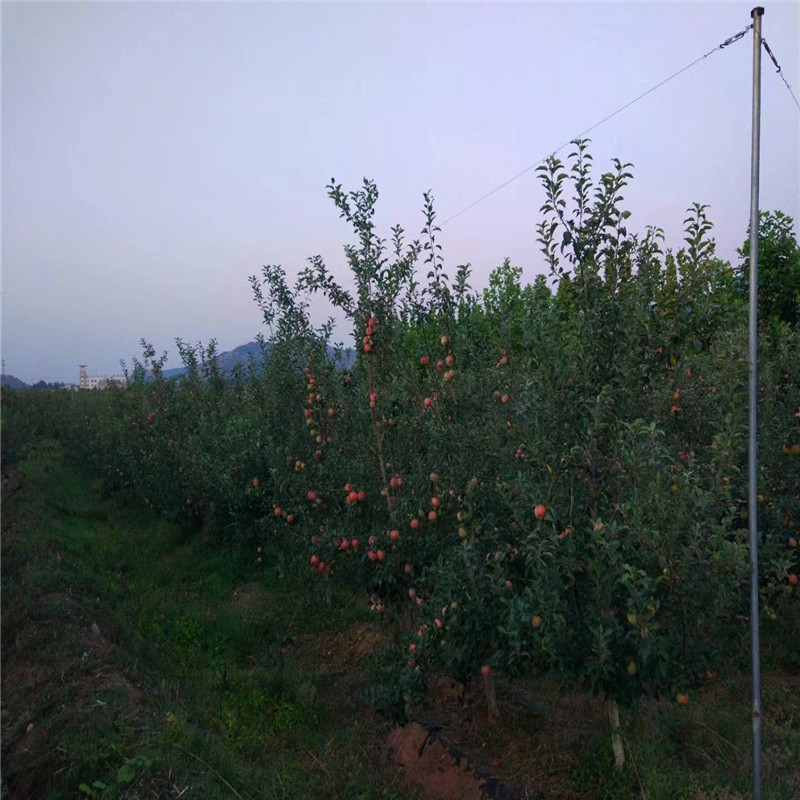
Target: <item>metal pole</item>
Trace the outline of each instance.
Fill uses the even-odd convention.
[[[751,647],[753,694],[752,717],[753,743],[753,772],[754,800],[762,800],[762,786],[761,738],[762,728],[759,622],[758,522],[757,398],[758,394],[757,345],[758,254],[759,208],[760,106],[762,23],[764,7],[756,7],[751,12],[754,33],[753,46],[753,84],[751,182],[749,280],[749,430],[748,465],[749,479],[748,510],[751,563]]]

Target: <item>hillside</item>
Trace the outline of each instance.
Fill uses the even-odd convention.
[[[257,364],[261,356],[261,345],[256,341],[252,341],[237,347],[230,351],[221,352],[218,356],[218,364],[225,372],[230,372],[238,365],[246,366],[251,357]],[[355,361],[355,356],[352,349],[345,349],[338,365],[341,369],[349,369]],[[165,370],[163,375],[167,378],[185,374],[186,368],[180,367]],[[333,348],[329,348],[329,353],[333,355]]]
[[[2,374],[0,377],[0,385],[7,388],[21,390],[30,388],[29,385],[12,375]]]
[[[237,347],[230,351],[221,352],[218,356],[218,363],[224,372],[230,372],[238,365],[246,366],[251,357],[257,364],[261,356],[261,345],[256,341],[252,341]],[[31,385],[10,374],[2,374],[0,378],[0,385],[9,389],[22,390],[46,388],[57,388],[63,385],[56,383],[50,384],[43,381]],[[350,369],[356,359],[352,349],[346,349],[338,363],[341,369]],[[170,378],[185,374],[186,367],[178,367],[165,370],[164,377]],[[333,355],[333,348],[329,348],[330,354]]]

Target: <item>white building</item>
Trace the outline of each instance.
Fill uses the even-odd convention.
[[[101,390],[106,388],[112,384],[117,384],[122,386],[127,385],[124,376],[98,376],[88,375],[86,371],[86,365],[80,365],[79,380],[78,385],[79,389],[96,389]]]

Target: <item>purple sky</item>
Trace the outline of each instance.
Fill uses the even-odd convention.
[[[281,263],[293,277],[311,255],[322,254],[335,275],[344,276],[343,245],[351,235],[324,191],[331,176],[351,189],[370,176],[382,191],[377,221],[386,235],[394,222],[419,235],[423,191],[432,188],[442,220],[749,24],[752,3],[594,4],[80,4],[2,3],[2,352],[7,371],[25,380],[77,380],[77,364],[87,363],[91,374],[119,372],[119,360],[138,353],[141,336],[175,356],[174,337],[195,341],[216,337],[224,351],[252,339],[262,325],[246,279],[265,263]],[[694,201],[709,203],[720,255],[732,260],[746,233],[749,205],[752,33],[746,39],[712,56],[590,134],[598,172],[615,156],[634,163],[635,178],[625,197],[636,230],[652,223],[666,228],[668,243],[679,245],[685,208]],[[447,264],[473,263],[475,288],[485,287],[489,273],[509,256],[529,281],[544,267],[535,239],[542,191],[533,171],[447,225],[440,236]],[[800,217],[800,113],[769,62],[764,60],[761,206]],[[767,3],[763,33],[797,94],[800,87],[800,3]],[[329,310],[320,302],[313,309],[320,322]]]

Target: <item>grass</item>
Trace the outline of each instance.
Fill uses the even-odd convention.
[[[375,721],[351,701],[346,725],[326,712],[328,665],[301,666],[300,650],[311,649],[320,627],[330,634],[347,630],[366,615],[345,597],[329,608],[319,599],[309,598],[305,586],[277,578],[276,562],[266,550],[259,565],[255,559],[255,542],[224,546],[202,541],[197,530],[165,522],[123,497],[103,497],[98,485],[70,468],[55,445],[30,448],[19,469],[20,486],[4,503],[3,593],[4,741],[14,743],[4,755],[3,796],[47,798],[97,797],[296,798],[401,798],[413,796],[383,769]]]
[[[5,499],[3,510],[2,641],[3,675],[3,798],[299,798],[400,799],[418,796],[387,763],[383,722],[357,701],[381,680],[381,634],[353,598],[339,594],[329,606],[298,579],[279,577],[277,558],[267,547],[257,563],[257,538],[225,543],[210,541],[194,528],[166,522],[123,496],[104,496],[98,483],[72,469],[56,444],[46,442],[20,450],[17,486]],[[544,679],[497,687],[505,721],[499,726],[488,721],[477,689],[463,701],[452,685],[435,683],[419,718],[437,717],[447,738],[486,766],[520,797],[671,800],[742,800],[750,796],[749,682],[746,674],[722,675],[693,696],[688,708],[653,700],[622,714],[628,764],[622,774],[614,771],[606,720],[596,699]],[[791,800],[800,794],[800,677],[796,669],[771,667],[764,675],[765,800]]]

